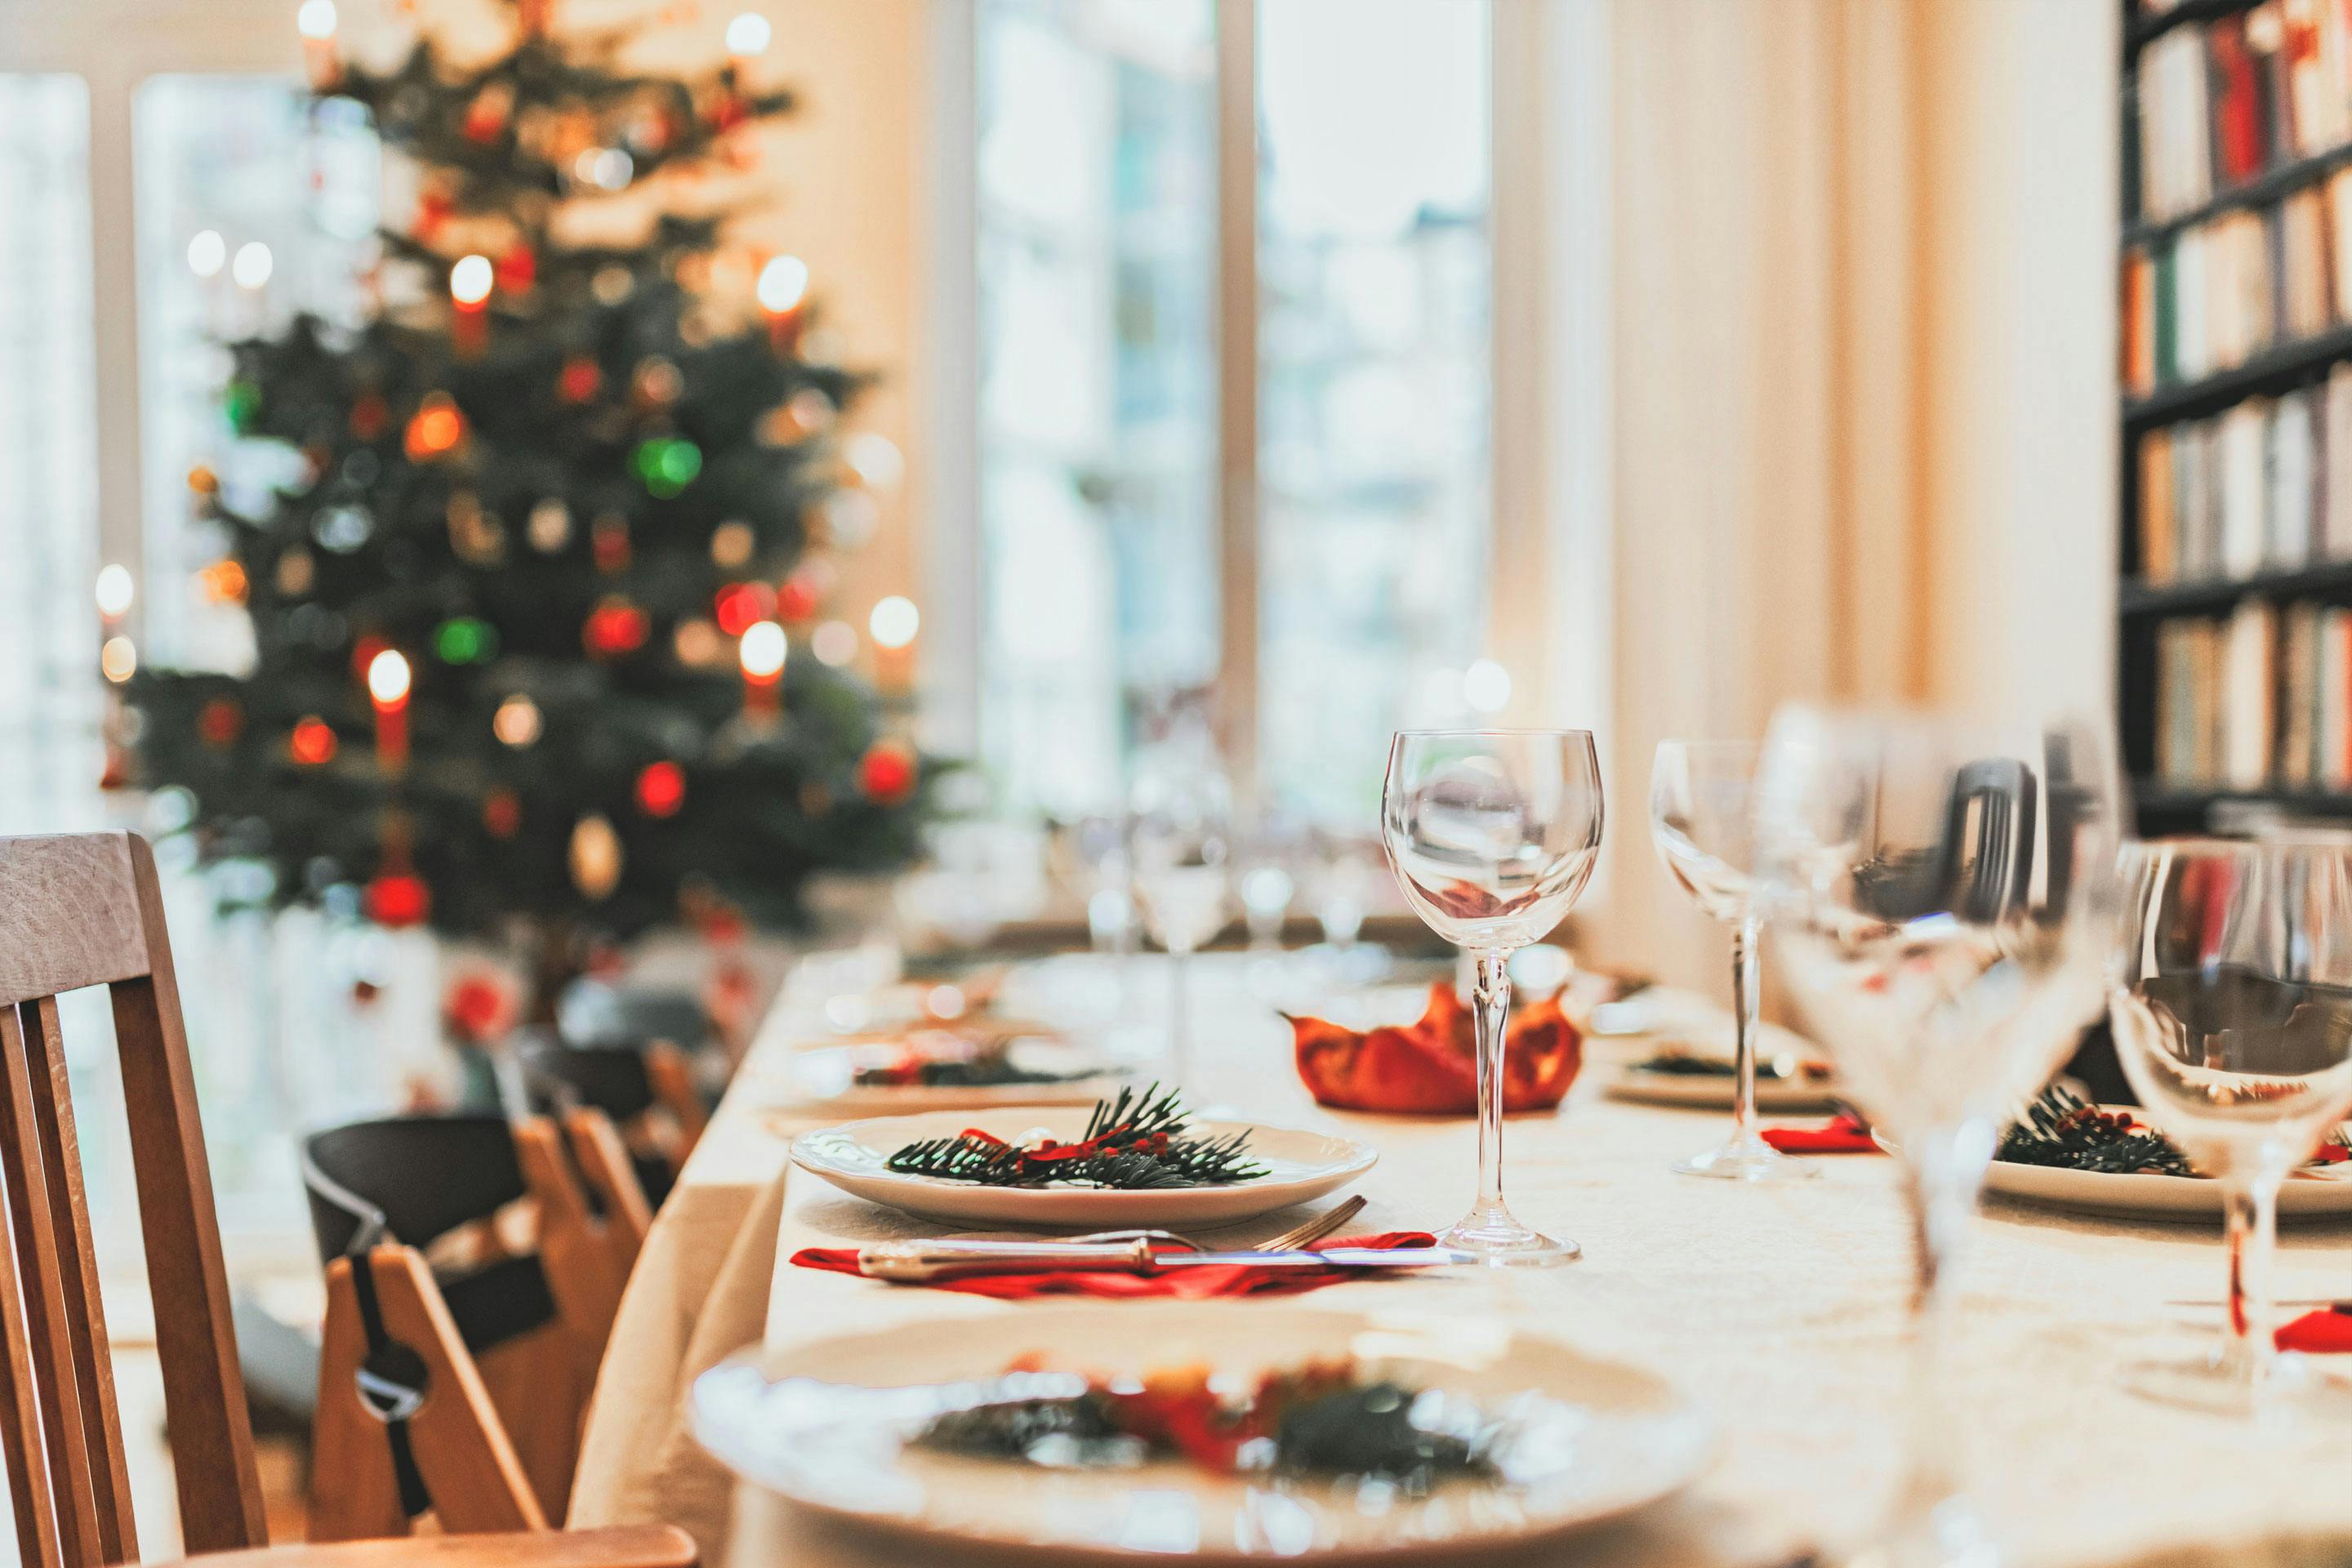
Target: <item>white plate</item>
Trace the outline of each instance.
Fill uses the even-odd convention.
[[[1213,1562],[1308,1555],[1326,1561],[1488,1550],[1617,1519],[1675,1492],[1704,1470],[1715,1446],[1711,1422],[1680,1393],[1648,1371],[1601,1360],[1486,1318],[1381,1316],[1224,1302],[1139,1301],[1070,1308],[1033,1307],[958,1321],[953,1334],[891,1331],[835,1337],[764,1355],[754,1348],[721,1363],[696,1382],[690,1405],[697,1439],[739,1475],[814,1510],[926,1537],[925,1561],[954,1562],[951,1542],[1007,1548],[1022,1560],[1175,1555]],[[1391,1499],[1384,1508],[1331,1482],[1231,1478],[1172,1461],[1126,1469],[1048,1469],[1016,1461],[940,1454],[908,1447],[905,1439],[958,1400],[950,1384],[998,1376],[1018,1357],[1043,1351],[1068,1369],[1113,1375],[1205,1363],[1236,1379],[1351,1352],[1369,1373],[1465,1396],[1525,1423],[1514,1480],[1449,1479],[1423,1500]]]
[[[1083,1072],[1088,1076],[1059,1081],[968,1086],[856,1084],[859,1070],[897,1062],[909,1047],[906,1043],[841,1045],[796,1052],[783,1059],[792,1099],[799,1108],[875,1113],[911,1113],[934,1110],[1028,1104],[1078,1104],[1089,1106],[1117,1090],[1132,1077],[1131,1070],[1107,1060],[1099,1051],[1056,1039],[1035,1037],[1017,1040],[1008,1048],[1011,1060],[1024,1068],[1058,1074]]]
[[[1603,1091],[1609,1098],[1642,1103],[1730,1110],[1734,1095],[1734,1079],[1728,1075],[1683,1074],[1645,1070],[1638,1067],[1627,1067],[1607,1081]],[[1757,1086],[1757,1108],[1774,1113],[1801,1113],[1834,1110],[1834,1081],[1794,1081],[1759,1077]]]
[[[1363,1143],[1335,1136],[1233,1121],[1198,1121],[1190,1124],[1194,1134],[1223,1137],[1247,1128],[1249,1155],[1269,1170],[1267,1175],[1232,1184],[1151,1190],[1108,1190],[1081,1187],[1004,1188],[889,1172],[887,1159],[910,1142],[952,1136],[977,1121],[969,1110],[864,1121],[803,1134],[792,1146],[794,1163],[856,1195],[929,1218],[995,1224],[1054,1226],[1083,1229],[1141,1226],[1171,1227],[1234,1223],[1323,1195],[1355,1179],[1373,1165],[1377,1152]],[[1001,1110],[989,1115],[982,1130],[1012,1140],[1038,1129],[1065,1142],[1083,1138],[1091,1108],[1040,1106]]]
[[[2001,1195],[2084,1213],[2132,1217],[2218,1220],[2222,1213],[2221,1184],[2209,1178],[2093,1172],[1994,1161],[1989,1171],[1987,1189]],[[2339,1164],[2294,1174],[2280,1187],[2280,1216],[2352,1216],[2352,1166]]]

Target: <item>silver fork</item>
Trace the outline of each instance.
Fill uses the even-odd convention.
[[[1368,1201],[1357,1194],[1328,1211],[1263,1242],[1245,1247],[1233,1247],[1162,1229],[1135,1228],[1098,1232],[1055,1239],[1075,1243],[1115,1242],[1145,1238],[1190,1251],[1247,1251],[1267,1253],[1300,1250],[1332,1233],[1360,1214]]]

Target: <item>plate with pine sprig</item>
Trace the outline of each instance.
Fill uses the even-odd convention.
[[[2014,1199],[2100,1215],[2166,1219],[2220,1218],[2224,1207],[2222,1185],[2194,1168],[2180,1150],[2136,1114],[2137,1107],[2089,1104],[2061,1087],[2052,1086],[2006,1133],[1987,1174],[1987,1191]],[[2282,1184],[2278,1200],[2279,1217],[2352,1217],[2352,1151],[2349,1128],[2338,1130],[2314,1157]]]
[[[927,1218],[988,1225],[1036,1226],[1081,1229],[1231,1224],[1323,1195],[1359,1178],[1378,1158],[1370,1146],[1336,1135],[1191,1116],[1176,1090],[1129,1087],[1088,1108],[1040,1106],[940,1112],[856,1121],[804,1134],[792,1145],[793,1163],[855,1195]]]

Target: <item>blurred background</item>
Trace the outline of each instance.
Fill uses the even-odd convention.
[[[1136,942],[1126,825],[1168,779],[1213,778],[1236,826],[1226,942],[1416,942],[1375,844],[1382,756],[1400,725],[1570,724],[1597,731],[1616,825],[1600,880],[1561,939],[1581,960],[1711,983],[1720,941],[1654,871],[1639,822],[1654,743],[1664,735],[1755,735],[1786,696],[2112,710],[2116,689],[2118,90],[2126,10],[2093,0],[722,0],[663,8],[578,2],[555,13],[558,29],[629,16],[640,69],[734,66],[795,101],[727,145],[750,199],[720,254],[774,321],[811,304],[801,350],[872,376],[825,434],[843,468],[788,644],[872,693],[883,738],[940,765],[911,872],[813,878],[801,913],[739,942],[655,928],[596,962],[751,1009],[809,954]],[[394,916],[352,876],[287,903],[255,864],[197,835],[204,794],[140,773],[137,708],[117,689],[147,668],[251,679],[261,653],[221,506],[301,483],[286,443],[251,439],[230,399],[235,341],[281,332],[299,311],[350,328],[382,308],[383,227],[408,225],[419,186],[358,104],[310,96],[326,53],[394,63],[415,37],[499,41],[510,10],[436,0],[0,0],[0,832],[135,826],[163,841],[204,1098],[234,1262],[307,1257],[292,1139],[326,1121],[463,1096],[469,979],[528,991],[511,949]],[[73,1027],[78,1093],[111,1094],[103,1019]],[[628,186],[628,153],[587,145],[583,182]],[[101,1207],[129,1174],[119,1152],[91,1155]]]

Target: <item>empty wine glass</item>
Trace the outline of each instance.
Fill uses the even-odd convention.
[[[1510,953],[1549,934],[1573,906],[1594,869],[1603,826],[1602,789],[1592,736],[1582,731],[1399,731],[1392,740],[1382,798],[1381,840],[1408,902],[1433,931],[1474,955],[1479,1166],[1478,1197],[1468,1215],[1437,1239],[1495,1264],[1557,1264],[1579,1256],[1578,1244],[1548,1237],[1521,1224],[1505,1205],[1501,1179],[1502,1062],[1510,991],[1507,967]]]
[[[1757,779],[1756,898],[1773,937],[1778,970],[1857,1104],[1895,1145],[1914,1230],[1916,1275],[1906,1465],[1891,1510],[1861,1562],[1874,1565],[1984,1564],[1996,1556],[1958,1483],[1946,1351],[1960,1253],[1999,1132],[2048,1079],[2098,1007],[2117,904],[2118,787],[2104,728],[2075,721],[1987,727],[1940,714],[1841,712],[1795,705],[1775,716]]]
[[[2150,1121],[2223,1189],[2229,1264],[2228,1309],[2220,1346],[2190,1360],[2147,1362],[2129,1370],[2128,1385],[2148,1397],[2231,1414],[2270,1409],[2315,1392],[2309,1381],[2279,1377],[2272,1332],[2269,1272],[2279,1186],[2352,1108],[2352,841],[2340,837],[2256,842],[2190,838],[2126,845],[2122,865],[2126,897],[2108,1005],[2120,1061]]]
[[[1677,1173],[1750,1183],[1810,1178],[1818,1167],[1782,1155],[1765,1142],[1755,1126],[1756,1038],[1759,1026],[1760,927],[1750,894],[1753,836],[1752,783],[1759,748],[1750,742],[1668,741],[1660,742],[1654,758],[1650,797],[1652,837],[1659,858],[1674,879],[1709,917],[1732,927],[1735,1079],[1732,1131],[1726,1143],[1675,1163]]]
[[[1171,1082],[1186,1082],[1191,1068],[1190,956],[1219,933],[1227,922],[1230,795],[1222,773],[1204,766],[1147,771],[1138,781],[1131,820],[1130,847],[1136,886],[1149,933],[1171,954],[1171,993],[1167,1075]]]

